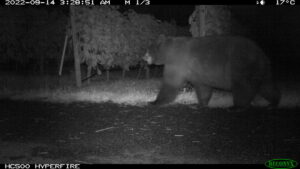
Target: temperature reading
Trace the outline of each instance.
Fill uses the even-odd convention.
[[[276,5],[285,5],[283,4],[295,5],[295,0],[276,0]]]

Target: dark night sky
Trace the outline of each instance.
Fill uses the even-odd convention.
[[[188,19],[189,17],[192,13],[195,7],[196,6],[190,5],[154,5],[150,6],[131,6],[130,8],[134,9],[136,12],[141,13],[151,14],[155,16],[157,18],[162,20],[171,21],[171,19],[172,19],[176,20],[177,24],[183,26],[187,26],[188,24]]]
[[[299,67],[300,61],[299,56],[300,50],[299,46],[300,42],[299,40],[300,32],[300,14],[299,7],[281,7],[273,6],[259,7],[254,6],[250,7],[236,7],[232,9],[233,14],[240,24],[245,27],[251,31],[253,37],[271,58],[277,63],[277,67],[288,70],[289,69],[293,71],[299,71]]]

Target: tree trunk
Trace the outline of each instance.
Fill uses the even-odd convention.
[[[139,79],[141,73],[142,67],[141,65],[138,70],[138,73],[136,78]]]
[[[90,80],[91,76],[92,66],[89,66],[88,64],[87,69],[87,77],[86,75],[87,79],[88,77],[87,84],[90,84]]]
[[[206,32],[206,26],[205,19],[207,11],[207,6],[203,5],[197,5],[194,11],[190,17],[189,18],[189,24],[191,25],[190,30],[191,33],[193,37],[200,37],[205,36]]]
[[[77,30],[76,32],[75,19],[75,7],[71,5],[70,8],[70,15],[72,31],[73,50],[74,54],[74,63],[75,73],[76,85],[77,87],[81,87],[81,73],[80,64],[80,60],[78,52],[78,44],[76,34]]]
[[[122,79],[124,79],[126,74],[126,70],[124,69],[122,69]]]
[[[59,63],[59,76],[63,75],[62,74],[62,70],[63,68],[65,53],[66,53],[66,49],[68,42],[67,44],[68,38],[68,34],[66,30],[65,40],[64,41],[64,45],[62,53],[61,59]]]
[[[206,33],[206,23],[205,21],[207,10],[205,5],[200,5],[199,8],[200,12],[199,13],[200,16],[198,17],[200,18],[199,21],[198,26],[199,24],[199,33],[200,37],[204,37]]]
[[[43,75],[44,73],[44,55],[41,55],[39,59],[40,59],[39,67],[39,71],[40,75]]]
[[[15,72],[18,72],[18,62],[15,62]]]
[[[153,73],[155,77],[161,77],[161,68],[158,66],[157,65],[154,69],[154,73]]]
[[[145,66],[146,74],[146,79],[149,79],[150,77],[150,70],[148,65]]]
[[[106,69],[106,81],[109,81],[110,80],[109,69]]]

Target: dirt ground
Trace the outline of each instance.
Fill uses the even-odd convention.
[[[262,164],[271,159],[278,158],[286,158],[300,161],[300,127],[299,123],[300,117],[300,109],[285,109],[269,110],[262,108],[255,108],[242,112],[231,112],[225,109],[198,109],[196,105],[174,105],[163,107],[146,106],[142,107],[132,106],[124,106],[111,103],[101,104],[97,103],[79,102],[66,104],[37,101],[14,101],[5,99],[0,101],[0,163],[80,163],[95,164],[111,163],[123,164],[127,163],[166,164],[190,163],[195,164],[217,164],[222,163],[230,164],[234,163],[243,164]]]

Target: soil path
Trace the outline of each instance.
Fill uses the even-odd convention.
[[[299,162],[300,158],[300,109],[287,109],[269,110],[257,108],[243,112],[230,112],[225,109],[197,109],[195,105],[176,105],[165,107],[153,107],[149,106],[143,107],[125,106],[109,103],[101,104],[81,102],[67,104],[31,101],[0,100],[0,163],[123,163],[214,163],[264,163],[268,160],[276,158],[286,158],[293,159]]]

